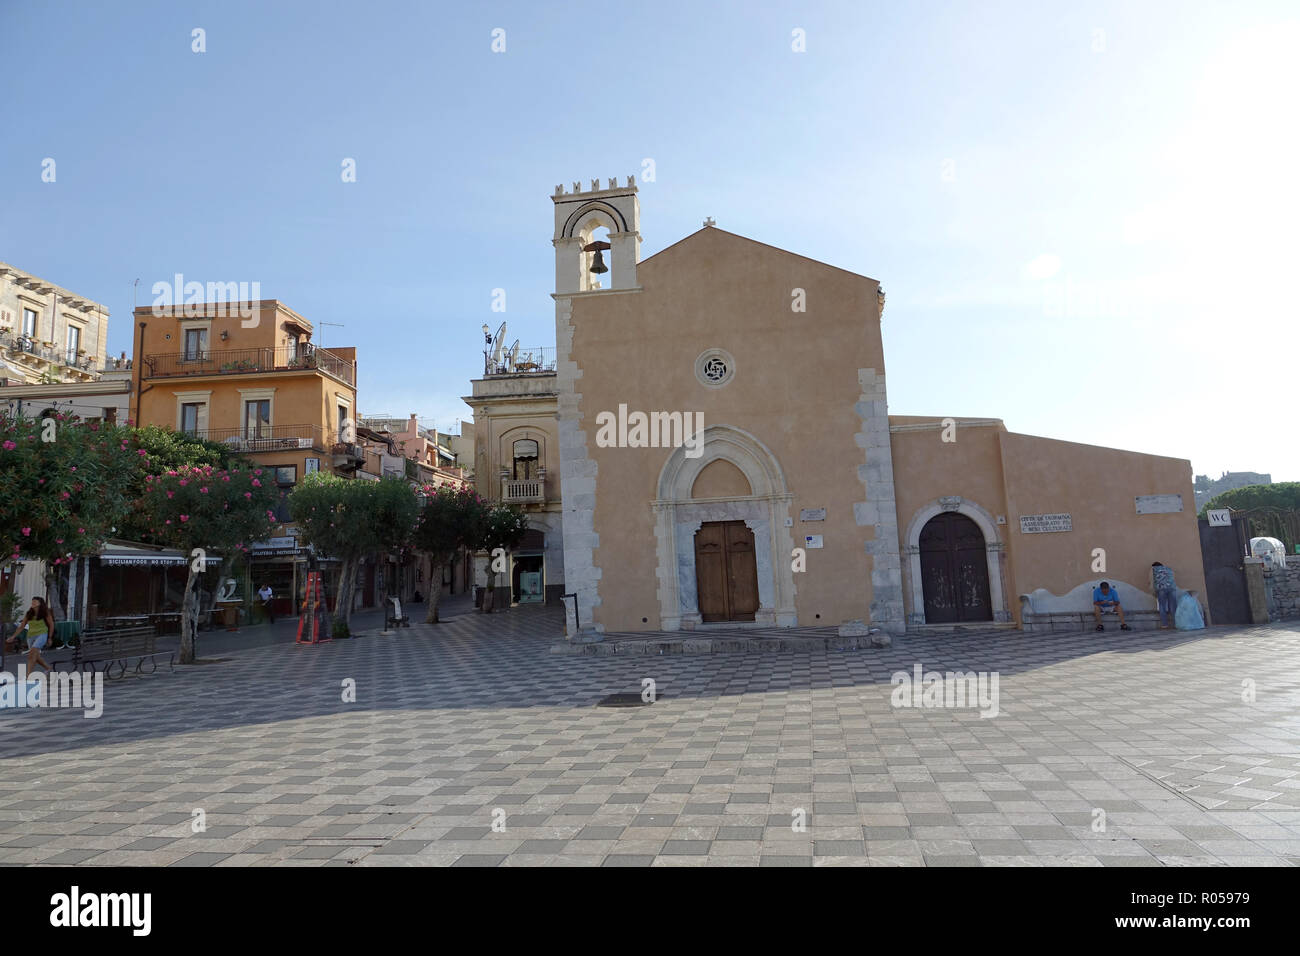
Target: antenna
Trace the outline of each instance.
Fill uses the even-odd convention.
[[[316,324],[323,326],[345,327],[344,323],[320,322]],[[316,343],[318,346],[323,348],[323,341]],[[320,337],[323,340],[323,332]]]

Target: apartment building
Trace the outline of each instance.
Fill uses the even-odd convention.
[[[135,421],[172,428],[227,445],[257,462],[280,488],[282,500],[277,517],[288,523],[287,495],[307,474],[322,471],[353,477],[365,466],[366,454],[356,435],[356,348],[319,348],[312,341],[313,323],[276,299],[244,303],[210,302],[174,307],[142,307],[135,309],[134,364]],[[272,586],[276,613],[293,614],[305,591],[308,550],[299,545],[293,525],[287,523],[282,534],[256,546],[239,596],[246,598],[264,583]],[[327,599],[334,593],[335,565],[323,561]]]
[[[98,380],[107,358],[108,309],[102,304],[0,261],[0,384],[49,384],[91,382]]]

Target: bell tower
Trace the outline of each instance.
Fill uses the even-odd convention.
[[[609,178],[607,188],[601,189],[599,180],[591,180],[591,188],[584,193],[579,182],[574,182],[572,193],[566,193],[563,185],[557,185],[552,196],[555,212],[555,228],[553,241],[556,251],[556,274],[555,295],[562,295],[604,290],[613,291],[637,288],[636,266],[640,256],[639,206],[635,176],[628,176],[626,186],[619,187],[615,178]],[[594,233],[603,227],[608,230],[608,250]],[[606,285],[600,282],[605,272],[613,272]]]

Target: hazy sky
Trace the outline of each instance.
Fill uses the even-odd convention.
[[[419,416],[444,429],[470,412],[460,399],[482,367],[480,325],[506,319],[525,347],[554,345],[551,194],[556,184],[641,173],[653,159],[654,182],[641,181],[643,258],[682,238],[712,215],[721,228],[880,279],[889,294],[884,327],[891,413],[1002,417],[1013,431],[1189,458],[1198,474],[1250,469],[1300,481],[1298,402],[1300,215],[1300,3],[581,3],[40,3],[0,0],[0,55],[7,133],[0,148],[0,258],[110,307],[110,353],[129,350],[133,279],[145,304],[156,281],[251,281],[316,323],[320,342],[359,347],[361,413]],[[491,312],[493,288],[506,289],[506,315]],[[356,183],[342,182],[343,160],[356,161]],[[56,160],[56,182],[42,182],[44,159]],[[202,28],[207,52],[193,52],[193,29]],[[505,52],[492,52],[495,28],[504,30]]]

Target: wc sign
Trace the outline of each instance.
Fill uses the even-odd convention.
[[[1210,510],[1206,512],[1209,526],[1231,526],[1232,522],[1230,509],[1223,509],[1221,510]]]

